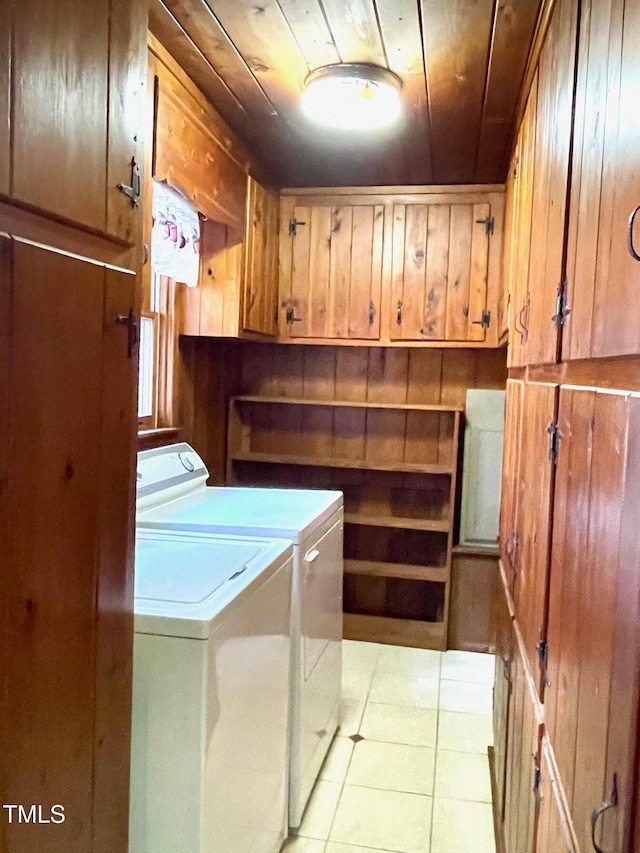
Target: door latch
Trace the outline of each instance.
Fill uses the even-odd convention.
[[[132,308],[127,314],[120,314],[116,316],[115,321],[117,324],[126,326],[128,331],[128,345],[127,352],[128,358],[131,358],[134,351],[139,341],[139,332],[137,319]]]
[[[131,161],[131,185],[126,185],[120,182],[117,186],[118,189],[130,199],[132,207],[138,207],[141,193],[141,177],[139,167],[134,156]]]
[[[472,321],[472,324],[481,325],[483,329],[488,329],[490,325],[491,319],[491,314],[489,311],[483,310],[480,320]]]

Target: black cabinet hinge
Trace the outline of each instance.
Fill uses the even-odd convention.
[[[550,684],[547,673],[548,663],[548,655],[549,651],[548,646],[548,642],[546,638],[542,638],[536,646],[536,650],[538,658],[540,671],[543,677],[544,684],[547,686]]]
[[[297,232],[298,226],[302,225],[306,225],[306,221],[301,221],[294,218],[289,219],[289,236],[296,236]]]
[[[571,312],[571,310],[567,305],[567,288],[568,284],[566,279],[558,284],[556,302],[556,312],[551,319],[557,329],[560,329]]]
[[[489,236],[493,235],[495,226],[495,222],[494,217],[487,217],[482,219],[476,220],[476,224],[484,224],[486,234]]]
[[[557,421],[551,421],[548,426],[546,431],[549,436],[549,459],[552,465],[556,465],[558,460],[559,447],[560,441],[563,436],[559,428]]]
[[[488,329],[490,325],[491,319],[491,312],[489,311],[483,310],[480,320],[471,321],[473,325],[474,324],[481,325],[484,329]]]

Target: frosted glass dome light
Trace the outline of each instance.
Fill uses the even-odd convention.
[[[324,66],[314,70],[307,76],[301,103],[304,114],[314,122],[332,128],[350,130],[371,130],[393,124],[401,114],[400,92],[403,84],[399,77],[388,69],[368,63],[344,63]]]

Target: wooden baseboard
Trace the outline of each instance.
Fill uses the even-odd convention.
[[[498,804],[498,794],[495,767],[495,752],[493,746],[489,746],[488,751],[492,796],[493,817],[496,853],[505,853],[505,848],[502,821]]]

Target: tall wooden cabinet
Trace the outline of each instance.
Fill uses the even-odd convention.
[[[42,818],[50,821],[52,804],[64,806],[64,823],[8,820],[6,810],[0,823],[0,850],[15,853],[45,850],[55,853],[126,853],[128,846],[129,752],[133,590],[133,525],[136,411],[138,271],[140,243],[137,171],[142,152],[141,111],[144,97],[145,5],[131,0],[2,3],[0,15],[0,255],[0,673],[0,803],[42,806]]]
[[[505,606],[512,606],[516,673],[524,672],[529,689],[518,699],[517,674],[508,703],[498,667],[496,674],[496,738],[502,755],[507,728],[504,830],[506,853],[587,853],[636,853],[640,848],[638,805],[640,697],[640,549],[638,515],[640,500],[640,378],[638,308],[640,224],[632,218],[640,202],[639,159],[640,126],[636,107],[639,53],[638,0],[558,0],[553,10],[523,114],[511,168],[506,270],[509,287],[510,342],[501,524],[501,558]],[[535,765],[534,784],[525,783],[523,746],[531,713],[543,725]]]

